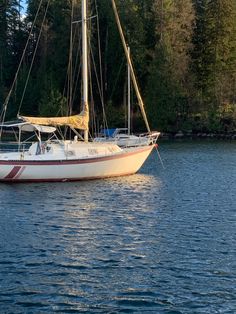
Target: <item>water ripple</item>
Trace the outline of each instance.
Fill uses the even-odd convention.
[[[236,143],[215,142],[185,143],[164,143],[160,148],[166,169],[157,168],[158,163],[157,156],[153,154],[140,173],[133,176],[98,181],[73,183],[0,185],[0,313],[134,313],[195,314],[236,313],[236,213],[235,209],[236,197]]]

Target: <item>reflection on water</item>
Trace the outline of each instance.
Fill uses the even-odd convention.
[[[146,313],[235,313],[236,241],[235,188],[236,180],[235,161],[236,145],[232,143],[204,143],[171,143],[163,144],[161,150],[166,169],[162,170],[156,154],[152,155],[139,174],[131,176],[112,179],[72,183],[0,185],[0,313]]]

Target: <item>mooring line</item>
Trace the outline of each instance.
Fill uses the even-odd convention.
[[[155,148],[160,161],[163,169],[165,170],[165,167],[163,162],[159,151],[157,145]]]

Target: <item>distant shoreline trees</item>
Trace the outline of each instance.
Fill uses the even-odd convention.
[[[145,100],[147,113],[153,128],[166,132],[175,132],[179,130],[197,132],[234,132],[236,128],[236,1],[232,0],[117,0],[117,5],[128,43],[130,47],[139,83]],[[38,49],[21,109],[23,114],[60,114],[65,108],[66,89],[70,88],[68,69],[71,15],[71,0],[51,0],[41,33]],[[91,40],[91,55],[94,59],[91,65],[91,76],[101,79],[99,92],[95,92],[91,100],[94,105],[93,109],[99,122],[93,121],[99,125],[103,121],[100,95],[102,94],[105,105],[111,111],[107,114],[109,126],[124,126],[124,117],[121,113],[125,105],[127,67],[110,3],[106,0],[92,0],[90,6],[93,16],[99,15],[99,25],[95,17],[91,22],[95,30],[90,32]],[[28,0],[28,8],[24,20],[20,15],[21,0],[8,0],[0,3],[0,104],[2,104],[9,90],[35,15],[39,2],[38,0]],[[33,53],[47,4],[47,0],[43,0],[43,6],[36,24],[10,104],[8,118],[15,118],[31,63]],[[71,75],[76,81],[77,86],[73,93],[73,102],[71,110],[76,111],[80,102],[80,76],[73,71]],[[77,64],[77,71],[81,65],[75,50],[80,46],[79,25],[74,25],[73,65]],[[133,109],[134,129],[143,128],[137,109]],[[80,13],[80,1],[75,1],[74,15],[79,21]],[[101,59],[95,48],[101,47]],[[101,41],[98,46],[98,37],[99,33]],[[93,62],[96,66],[96,71],[92,68]],[[96,79],[93,85],[98,89]]]

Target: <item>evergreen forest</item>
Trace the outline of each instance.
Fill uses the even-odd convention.
[[[236,0],[115,0],[127,42],[129,46],[139,86],[144,99],[147,115],[152,129],[173,133],[179,132],[234,133],[236,129]],[[59,115],[68,113],[68,108],[71,113],[79,113],[81,103],[81,58],[79,53],[81,46],[81,0],[68,0],[27,0],[27,11],[23,11],[22,0],[0,0],[0,104],[2,108],[9,102],[5,118],[14,120],[18,114],[41,116]],[[104,125],[104,112],[109,127],[125,127],[127,112],[127,65],[110,0],[89,0],[90,78],[91,127],[95,130]],[[145,131],[138,105],[132,88],[132,131]]]

